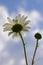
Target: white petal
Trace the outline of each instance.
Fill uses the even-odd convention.
[[[30,29],[32,28],[28,26],[25,28]]]
[[[27,18],[27,15],[26,17],[23,15],[20,20],[19,22],[24,24]]]
[[[29,17],[26,17],[28,16],[24,17],[23,21],[24,21]]]
[[[29,31],[26,27],[22,29],[24,30],[23,31],[29,32],[27,31]]]
[[[14,24],[13,22],[14,21],[10,19],[12,18],[7,17],[9,23]]]
[[[16,19],[20,19],[21,18],[21,14],[20,13],[17,17],[16,15]]]
[[[9,36],[14,32],[9,32],[8,35]]]
[[[12,25],[8,23],[6,23],[2,26],[9,27],[13,26]]]
[[[25,22],[24,25],[25,25],[29,24],[30,20],[29,20]]]
[[[15,22],[18,23],[19,23],[20,19],[21,19],[21,15],[19,13],[19,15],[15,17]],[[17,20],[17,21],[16,22],[16,20]]]
[[[14,18],[13,20],[12,20],[14,24],[16,23]]]
[[[19,23],[20,22],[22,22],[24,18],[24,14],[20,19]]]
[[[3,31],[11,31],[11,28],[9,27],[5,27]]]
[[[19,22],[18,21],[17,19],[16,19],[11,20],[13,21],[14,25]]]
[[[12,38],[16,37],[18,35],[15,33],[13,33]]]

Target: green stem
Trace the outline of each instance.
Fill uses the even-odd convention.
[[[26,52],[25,44],[22,36],[20,32],[19,34],[23,43],[24,53],[25,57],[26,65],[28,65],[27,59]]]
[[[37,41],[35,49],[33,56],[32,63],[32,65],[34,65],[34,61],[36,53],[38,46],[38,38]]]

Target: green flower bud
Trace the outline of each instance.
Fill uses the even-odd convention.
[[[35,38],[39,40],[40,39],[42,38],[41,34],[37,32],[35,35]]]

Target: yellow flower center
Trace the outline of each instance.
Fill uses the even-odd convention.
[[[22,25],[18,24],[16,24],[12,27],[12,31],[17,33],[23,30],[21,29],[23,28]]]

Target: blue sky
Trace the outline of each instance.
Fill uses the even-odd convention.
[[[41,0],[42,1],[38,0],[12,0],[14,1],[10,0],[0,0],[0,5],[3,5],[7,7],[9,12],[16,11],[17,11],[20,6],[23,7],[24,7],[24,9],[28,11],[28,10],[35,9],[36,9],[42,13],[43,11],[43,7],[42,9],[43,3],[43,1]]]
[[[22,15],[28,16],[28,19],[32,20],[31,21],[29,25],[31,28],[29,32],[27,33],[23,33],[24,40],[26,41],[26,46],[28,61],[29,65],[31,65],[32,58],[35,47],[36,41],[34,37],[34,35],[36,32],[40,32],[42,34],[42,38],[39,42],[39,48],[38,48],[35,60],[35,64],[33,65],[39,65],[43,64],[43,0],[0,0],[0,65],[15,65],[13,64],[18,65],[25,65],[24,54],[23,49],[22,42],[20,38],[21,37],[19,37],[12,39],[12,37],[8,37],[8,32],[3,32],[3,26],[2,25],[7,22],[8,22],[7,19],[7,17],[16,18],[14,17],[20,13]]]

